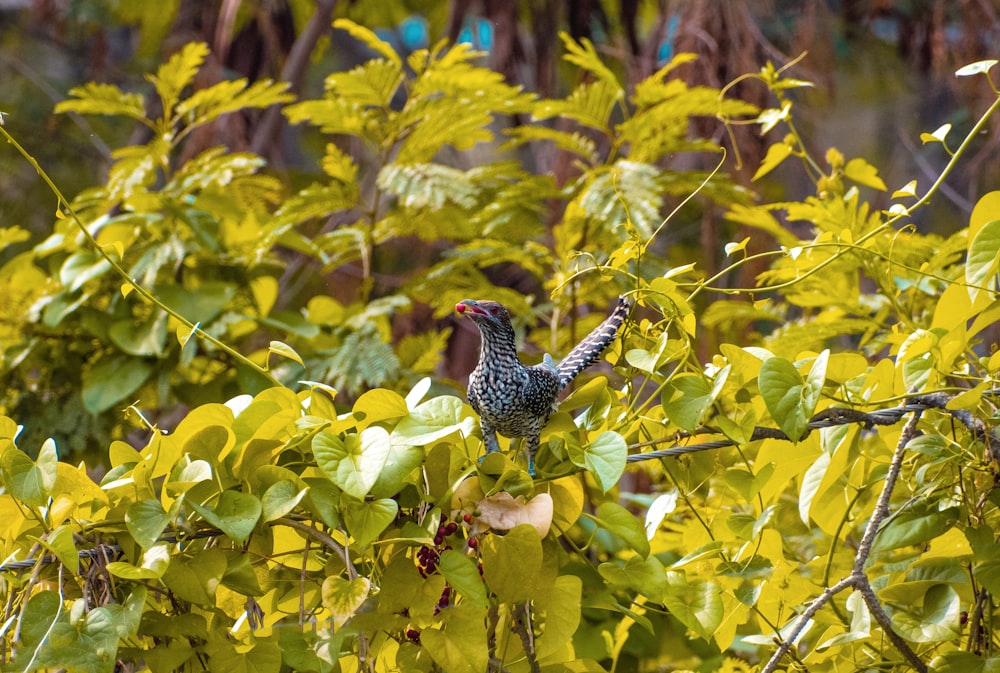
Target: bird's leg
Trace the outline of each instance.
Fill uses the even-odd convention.
[[[481,417],[481,428],[486,449],[486,454],[490,454],[499,450],[499,446],[496,432],[492,426]]]
[[[525,439],[525,447],[528,459],[528,474],[532,477],[536,476],[534,460],[535,455],[538,450],[540,442],[540,432],[532,434]]]

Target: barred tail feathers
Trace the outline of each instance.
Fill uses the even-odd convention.
[[[605,320],[577,345],[572,350],[559,364],[558,371],[560,381],[559,390],[563,389],[580,373],[598,360],[601,354],[616,338],[619,329],[625,320],[631,307],[629,300],[622,296],[614,310]]]

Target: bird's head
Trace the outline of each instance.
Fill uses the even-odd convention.
[[[487,329],[493,331],[504,328],[511,330],[510,324],[511,320],[510,313],[502,304],[492,301],[466,299],[457,304],[455,308],[456,312],[471,319],[482,329]]]

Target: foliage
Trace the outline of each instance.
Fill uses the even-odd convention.
[[[822,166],[796,131],[790,91],[804,84],[767,65],[754,77],[774,93],[778,106],[763,111],[666,77],[682,55],[628,95],[588,42],[567,42],[568,59],[588,75],[564,100],[536,100],[473,64],[465,46],[415,53],[407,63],[362,26],[339,23],[377,55],[361,67],[328,77],[326,98],[292,104],[285,114],[333,136],[321,165],[327,177],[279,202],[280,189],[252,156],[211,149],[174,168],[187,129],[252,102],[285,100],[279,86],[232,84],[182,97],[205,52],[191,45],[152,78],[165,112],[152,122],[131,95],[92,84],[65,106],[129,116],[158,130],[148,145],[122,150],[106,184],[63,204],[54,237],[5,267],[4,296],[44,327],[96,350],[81,383],[84,404],[113,406],[132,395],[189,393],[193,407],[169,433],[154,426],[142,448],[111,441],[108,474],[95,486],[82,468],[58,460],[55,441],[27,442],[12,418],[0,418],[0,458],[6,669],[112,671],[118,658],[155,671],[239,668],[243,670],[567,671],[689,669],[711,671],[776,670],[785,655],[811,670],[986,670],[993,667],[998,521],[993,396],[1000,359],[980,342],[995,320],[1000,241],[995,192],[982,196],[966,230],[945,240],[908,225],[1000,105],[1000,93],[954,151],[943,131],[927,137],[950,148],[952,163],[919,197],[916,182],[896,190],[883,211],[865,196],[887,191],[873,165],[830,149]],[[445,337],[435,331],[387,348],[392,317],[416,300],[443,311],[466,294],[492,293],[526,316],[526,300],[490,286],[485,270],[500,261],[520,265],[552,294],[555,322],[583,295],[598,303],[626,286],[641,306],[614,355],[628,376],[619,388],[598,375],[568,395],[544,432],[534,481],[511,449],[485,457],[474,415],[457,396],[435,395],[402,353],[427,366]],[[780,242],[757,286],[709,307],[700,320],[747,327],[746,344],[724,344],[704,367],[692,355],[701,322],[692,307],[717,282],[658,254],[667,199],[696,193],[725,202],[733,221],[765,232]],[[756,205],[723,178],[661,168],[666,155],[713,148],[686,133],[689,116],[750,117],[766,132],[784,130],[757,176],[795,157],[817,186],[805,201]],[[357,261],[362,279],[352,303],[314,296],[297,312],[273,313],[277,244],[313,257],[332,270]],[[577,156],[579,173],[561,186],[504,158],[461,170],[442,158],[493,141],[496,117],[514,112],[563,122],[516,127],[497,151],[545,142]],[[448,251],[394,292],[379,292],[374,269],[379,253],[414,239],[449,243]],[[4,340],[4,367],[39,379],[14,390],[50,390],[61,358],[42,365],[41,337],[11,329]],[[382,385],[395,365],[399,390],[375,386],[344,403],[322,382],[298,393],[280,384],[299,362],[348,388]],[[232,346],[261,326],[284,332],[248,361]],[[545,232],[542,203],[561,200],[561,222]],[[750,262],[745,240],[725,247],[735,267]],[[918,395],[889,420],[873,413]],[[802,239],[782,225],[797,220],[813,225]],[[559,351],[582,324],[555,333]],[[266,356],[277,355],[288,369],[267,370]],[[989,77],[989,63],[958,73]],[[648,451],[667,443],[680,458]],[[315,219],[337,226],[311,235]],[[254,386],[239,379],[239,368],[260,379]]]

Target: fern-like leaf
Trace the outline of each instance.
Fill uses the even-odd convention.
[[[604,64],[590,40],[583,37],[578,44],[569,34],[561,31],[559,35],[567,51],[564,59],[593,74],[601,81],[621,89],[621,84],[613,72]]]
[[[325,81],[325,88],[328,94],[341,96],[357,104],[387,109],[403,80],[403,73],[398,63],[382,59],[373,59],[347,72],[339,72],[329,75]]]
[[[357,136],[376,144],[380,138],[372,138],[368,132],[372,127],[376,126],[374,113],[367,111],[360,105],[352,101],[335,96],[331,96],[320,100],[309,100],[286,107],[282,110],[291,124],[307,122],[319,127],[324,133]]]
[[[286,200],[278,210],[276,216],[281,222],[295,224],[307,221],[314,218],[328,217],[331,213],[352,208],[356,205],[358,197],[357,184],[352,182],[345,184],[335,182],[330,184],[323,185],[315,183],[301,190]]]
[[[400,56],[395,51],[390,44],[382,40],[372,31],[348,19],[343,18],[333,21],[333,27],[346,31],[355,38],[393,63],[397,68],[401,68],[402,64]]]
[[[419,334],[413,334],[403,337],[396,346],[396,351],[401,367],[416,374],[434,374],[446,348],[448,340],[452,332],[451,327],[438,331],[432,331]]]
[[[555,116],[560,116],[572,119],[585,126],[607,133],[612,112],[617,104],[624,99],[624,92],[621,87],[599,79],[597,82],[581,84],[565,100],[553,99],[540,101],[533,110],[533,116],[537,119],[544,119]]]
[[[405,207],[417,209],[422,208],[441,209],[446,202],[452,202],[464,208],[471,208],[475,205],[478,190],[463,171],[439,164],[422,163],[420,164],[391,164],[386,166],[378,173],[377,184],[381,189],[396,195]]]
[[[127,94],[114,85],[91,82],[84,85],[70,89],[69,93],[76,98],[56,103],[55,112],[59,113],[74,112],[82,114],[124,116],[147,123],[142,96],[138,94]]]
[[[350,185],[356,182],[358,167],[354,162],[351,156],[344,152],[336,145],[332,143],[328,143],[326,147],[326,153],[321,161],[321,165],[325,173],[335,180],[345,185]]]
[[[268,80],[258,81],[247,87],[247,80],[242,78],[237,80],[224,81],[198,91],[176,106],[176,114],[185,120],[189,128],[205,124],[225,114],[246,108],[265,108],[277,104],[294,100],[294,96],[287,91],[287,83]]]
[[[210,187],[224,187],[241,177],[253,174],[267,164],[262,158],[254,154],[246,152],[226,153],[225,147],[216,147],[205,151],[187,162],[174,174],[163,190],[164,193],[179,197],[197,192]]]
[[[147,75],[147,79],[153,83],[160,98],[165,114],[174,108],[184,88],[190,85],[209,52],[208,46],[202,42],[192,42],[187,44],[158,69],[156,75]]]
[[[662,200],[659,169],[652,165],[620,159],[606,171],[599,173],[579,196],[579,204],[592,219],[615,226],[628,220],[644,239],[649,237],[659,223]]]
[[[504,133],[511,138],[498,149],[504,151],[526,144],[539,141],[550,141],[559,149],[570,152],[584,159],[591,165],[596,164],[599,159],[594,141],[578,132],[571,133],[543,126],[519,126],[514,128],[504,130]]]

